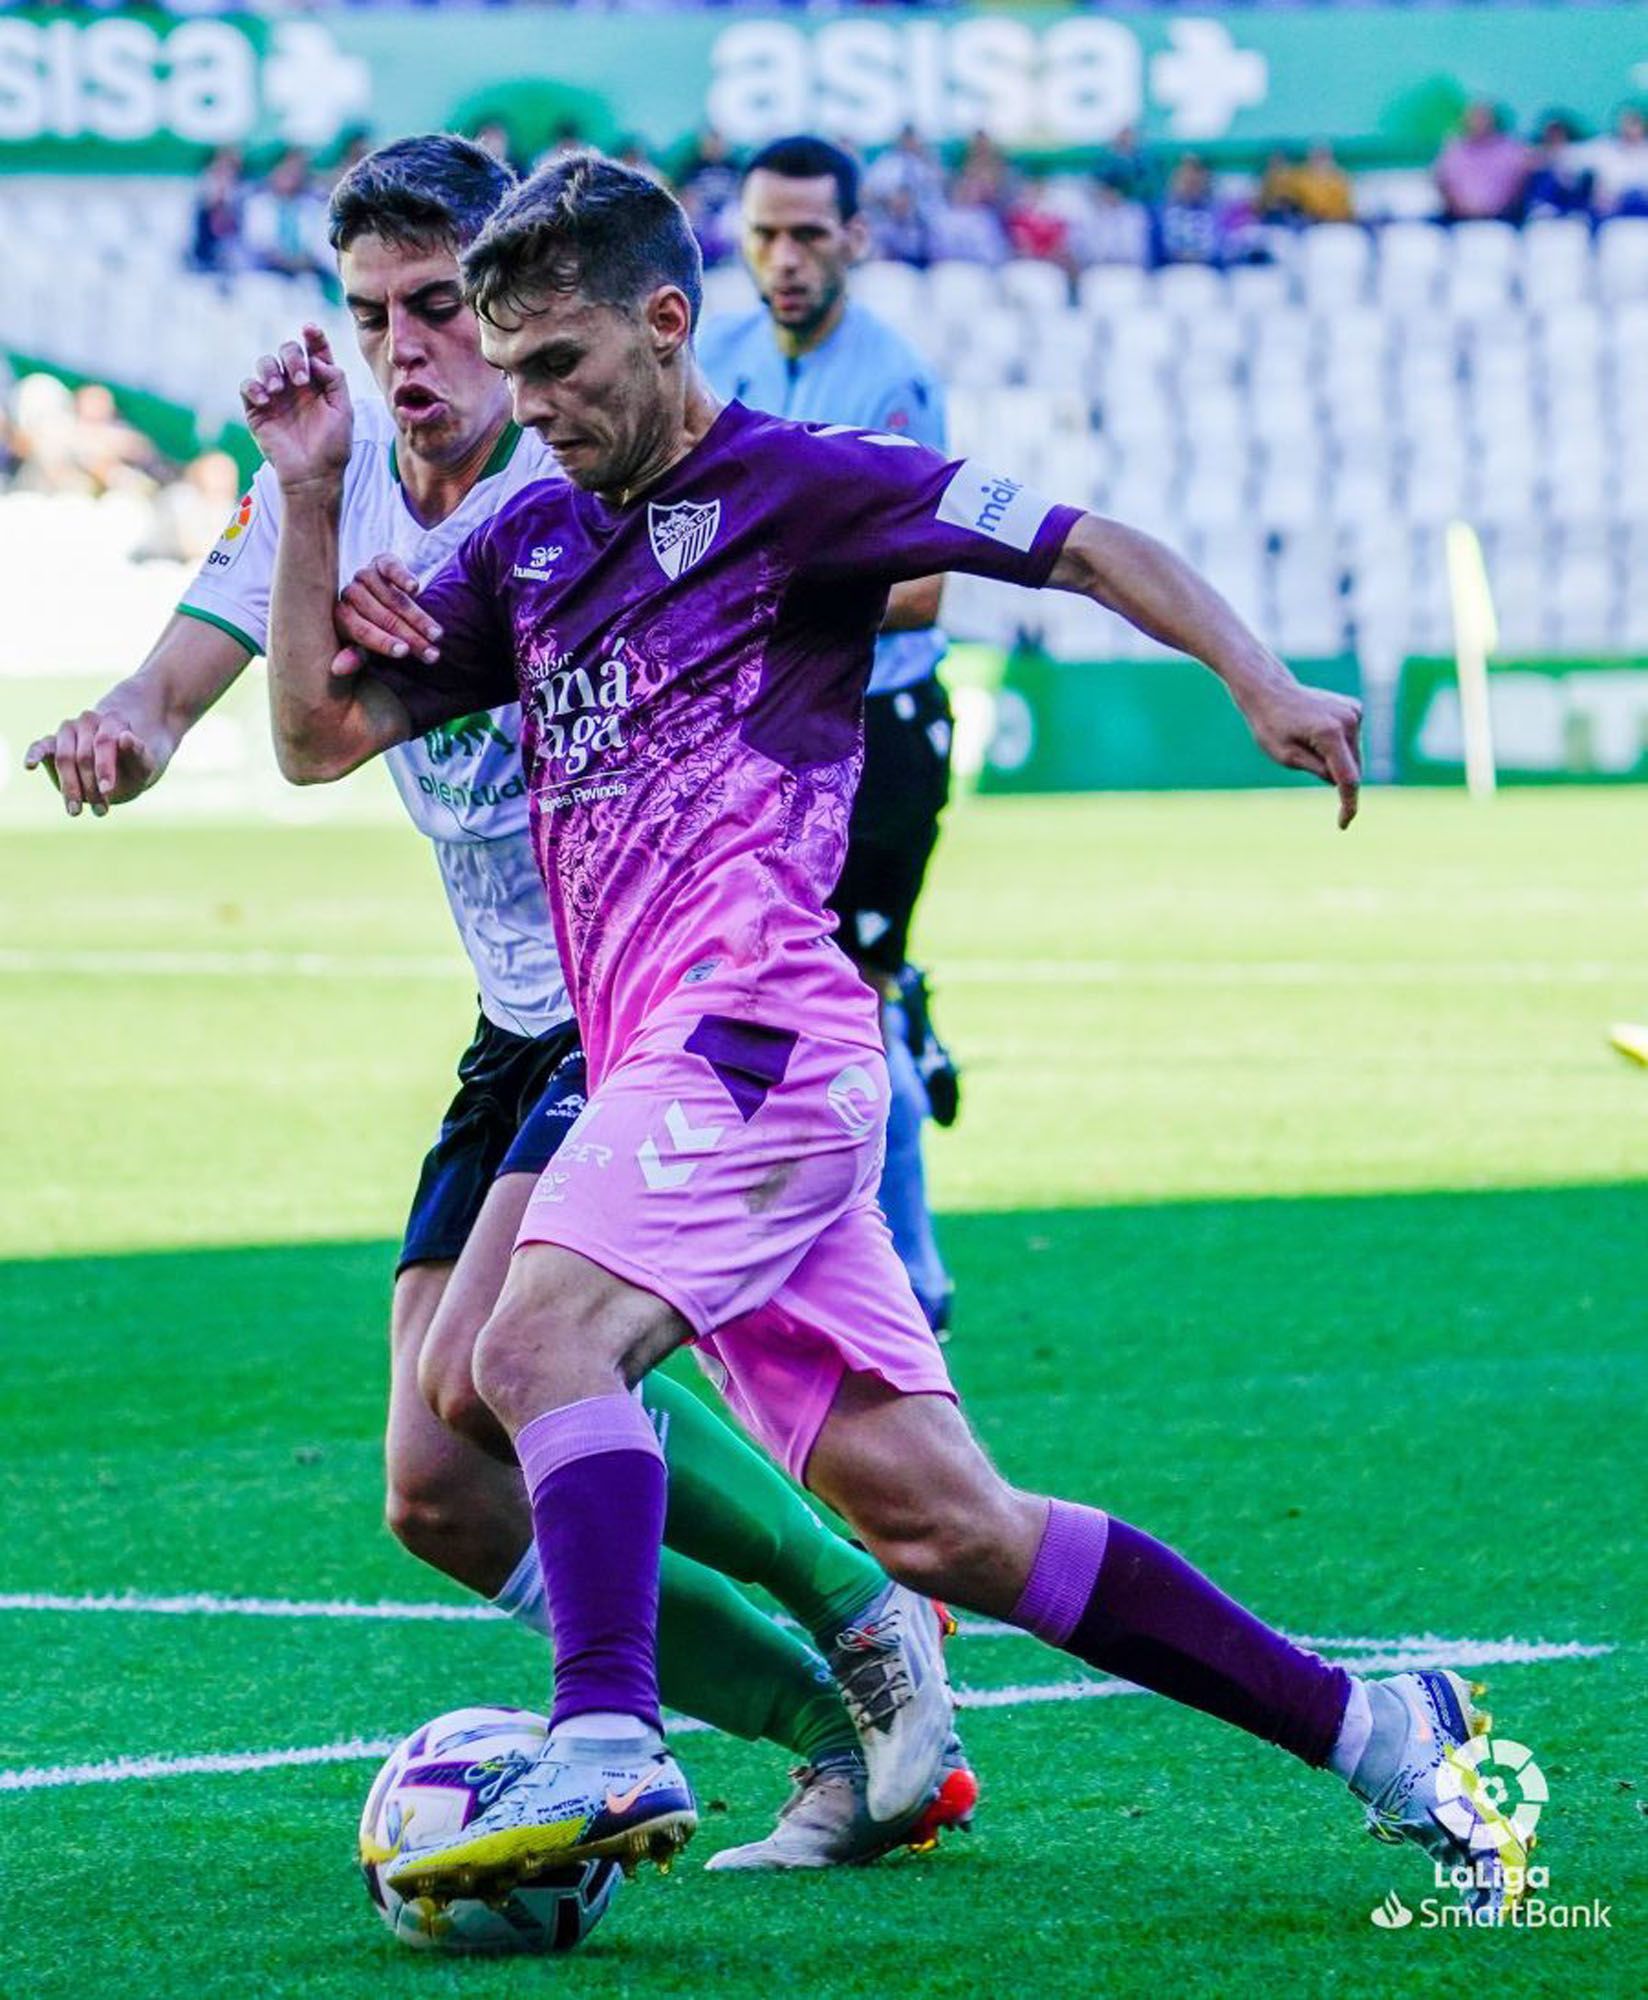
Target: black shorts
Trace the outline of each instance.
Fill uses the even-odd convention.
[[[895,976],[906,961],[910,925],[949,792],[952,715],[947,693],[935,676],[910,687],[865,699],[865,765],[851,816],[846,861],[830,906],[839,918],[838,940],[850,957],[871,971]]]
[[[574,1023],[534,1038],[518,1037],[480,1015],[475,1036],[458,1063],[459,1089],[446,1112],[437,1141],[425,1157],[396,1272],[419,1262],[454,1261],[461,1253],[494,1180],[507,1172],[541,1173],[584,1106],[586,1084],[583,1052]]]

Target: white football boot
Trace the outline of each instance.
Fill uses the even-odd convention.
[[[893,1824],[872,1819],[867,1806],[867,1773],[861,1755],[834,1756],[791,1771],[796,1789],[781,1811],[774,1831],[762,1840],[723,1850],[710,1858],[705,1867],[712,1871],[765,1871],[811,1869],[867,1864],[902,1847],[923,1855],[937,1847],[942,1831],[970,1828],[980,1789],[959,1739],[952,1735],[947,1746],[939,1788],[919,1812],[905,1822]]]
[[[836,1634],[825,1654],[859,1738],[866,1765],[868,1811],[877,1822],[898,1822],[919,1811],[943,1781],[945,1751],[952,1732],[953,1702],[942,1652],[948,1617],[931,1599],[892,1582],[859,1619]]]
[[[621,1740],[580,1739],[568,1731],[557,1731],[534,1760],[451,1842],[404,1854],[389,1885],[406,1899],[499,1896],[546,1869],[603,1857],[617,1859],[627,1875],[649,1858],[665,1870],[696,1829],[697,1815],[691,1789],[680,1767],[654,1731]]]
[[[1469,1869],[1470,1886],[1460,1892],[1468,1907],[1486,1922],[1506,1921],[1524,1893],[1532,1838],[1524,1839],[1479,1775],[1482,1740],[1491,1728],[1491,1717],[1473,1703],[1478,1692],[1452,1671],[1407,1672],[1367,1686],[1398,1698],[1406,1712],[1406,1732],[1370,1774],[1366,1755],[1351,1788],[1366,1804],[1369,1829],[1379,1839],[1396,1844],[1414,1842],[1446,1869]]]

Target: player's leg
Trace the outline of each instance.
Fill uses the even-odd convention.
[[[392,1304],[390,1394],[386,1429],[387,1515],[393,1533],[420,1559],[490,1599],[506,1587],[529,1531],[525,1499],[513,1461],[500,1466],[433,1416],[419,1388],[420,1361],[443,1309],[497,1287],[512,1238],[504,1239],[499,1262],[496,1230],[487,1232],[489,1192],[514,1130],[514,1106],[521,1081],[540,1059],[536,1044],[505,1032],[482,1016],[458,1066],[458,1088],[421,1168],[403,1239]]]
[[[1525,1850],[1507,1819],[1448,1755],[1484,1726],[1461,1679],[1449,1673],[1404,1674],[1383,1682],[1357,1680],[1269,1626],[1163,1543],[1098,1509],[1026,1493],[1005,1482],[984,1456],[956,1404],[939,1395],[904,1393],[865,1374],[845,1374],[808,1459],[808,1484],[850,1521],[891,1574],[911,1585],[1015,1624],[1088,1664],[1225,1720],[1343,1778],[1368,1809],[1371,1824],[1388,1839],[1410,1839],[1449,1864],[1489,1862],[1469,1900],[1496,1910],[1519,1894]]]
[[[668,1855],[697,1822],[689,1787],[662,1743],[656,1665],[658,1567],[666,1510],[665,1465],[656,1432],[630,1385],[688,1337],[758,1307],[802,1258],[832,1214],[866,1196],[879,1160],[873,1108],[887,1088],[871,1053],[708,1012],[659,1036],[602,1082],[533,1199],[500,1299],[474,1347],[474,1384],[513,1440],[531,1498],[535,1541],[554,1623],[557,1673],[551,1735],[542,1759],[451,1845],[411,1859],[393,1878],[402,1894],[494,1892],[559,1857]],[[908,1805],[921,1805],[939,1768],[936,1754]],[[750,1190],[760,1189],[762,1229],[750,1231]],[[666,1150],[677,1171],[659,1178]]]
[[[887,1587],[887,1579],[867,1556],[827,1528],[791,1485],[682,1385],[653,1374],[641,1392],[670,1471],[666,1546],[731,1577],[767,1590],[825,1647]],[[554,1063],[498,1166],[498,1176],[466,1240],[461,1266],[420,1349],[423,1394],[444,1424],[516,1471],[514,1447],[474,1385],[473,1354],[476,1340],[498,1299],[529,1196],[585,1105],[585,1075],[581,1052],[573,1045]],[[530,1549],[530,1524],[523,1501],[514,1518],[517,1557]],[[683,1705],[666,1689],[671,1706]]]
[[[535,1546],[554,1633],[555,1671],[550,1733],[543,1754],[452,1843],[407,1857],[391,1881],[402,1895],[495,1894],[547,1866],[607,1855],[629,1867],[648,1856],[665,1864],[696,1828],[696,1808],[684,1775],[664,1746],[656,1657],[660,1569],[667,1498],[664,1458],[651,1421],[629,1385],[691,1334],[688,1323],[672,1305],[576,1252],[546,1242],[522,1241],[472,1357],[475,1386],[514,1444],[530,1499]],[[551,1170],[547,1198],[558,1201],[566,1174]]]
[[[530,1533],[525,1497],[515,1464],[501,1465],[441,1423],[429,1408],[418,1383],[419,1354],[455,1267],[450,1261],[414,1263],[403,1268],[396,1278],[392,1305],[390,1390],[385,1442],[387,1486],[386,1519],[397,1539],[417,1558],[486,1598],[495,1599],[513,1574]]]
[[[515,1621],[547,1638],[549,1625],[525,1488],[509,1437],[474,1390],[468,1363],[469,1341],[497,1303],[525,1207],[540,1172],[583,1107],[582,1059],[570,1035],[527,1045],[482,1026],[485,1062],[466,1054],[467,1076],[420,1181],[397,1285],[388,1450],[391,1524],[415,1554],[489,1599]],[[663,1567],[659,1676],[668,1705],[735,1735],[772,1740],[811,1768],[857,1756],[857,1733],[824,1661],[810,1646],[777,1626],[729,1583],[690,1561],[671,1556]],[[789,1537],[786,1560],[799,1572],[808,1555],[827,1586],[862,1568],[879,1588],[885,1582],[865,1556],[832,1537],[845,1562],[809,1548],[798,1530]],[[678,1450],[697,1460],[686,1517],[716,1508],[713,1440],[697,1442],[690,1415],[678,1429]],[[768,1467],[775,1519],[806,1504]],[[443,1352],[459,1363],[436,1377],[448,1422],[433,1412],[425,1388]],[[832,1858],[861,1859],[870,1842],[841,1827]],[[762,1505],[741,1462],[726,1479],[743,1490],[744,1513]],[[732,1455],[753,1456],[725,1426],[718,1426]],[[456,1259],[434,1260],[427,1252],[462,1244]],[[709,1542],[728,1549],[736,1539],[729,1528]]]

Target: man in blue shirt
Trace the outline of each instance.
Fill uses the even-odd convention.
[[[866,705],[864,771],[853,811],[847,860],[833,901],[841,943],[881,995],[893,1091],[881,1202],[916,1293],[934,1326],[945,1324],[951,1290],[927,1210],[920,1127],[929,1110],[945,1126],[957,1115],[957,1073],[930,1026],[925,978],[906,958],[910,922],[947,798],[952,721],[947,695],[937,675],[946,642],[937,624],[942,577],[895,585],[877,647]],[[946,449],[943,391],[925,361],[892,329],[848,296],[849,271],[869,250],[856,162],[840,148],[814,136],[776,140],[754,156],[740,189],[743,252],[763,303],[746,315],[713,320],[699,332],[698,358],[717,393],[776,415],[904,435],[940,450]]]

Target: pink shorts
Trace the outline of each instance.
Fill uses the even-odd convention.
[[[880,1052],[710,1014],[655,1028],[604,1077],[539,1180],[516,1241],[566,1247],[666,1301],[686,1319],[698,1341],[701,1360],[747,1428],[799,1479],[845,1372],[868,1372],[903,1392],[953,1394],[944,1359],[913,1293],[877,1204],[889,1080]]]

